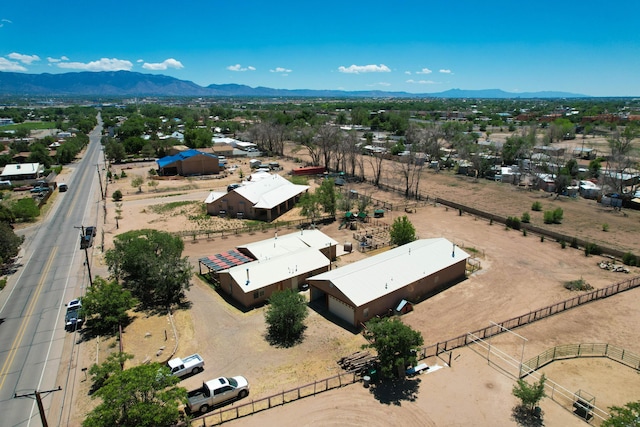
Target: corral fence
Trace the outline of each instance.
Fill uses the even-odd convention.
[[[640,275],[632,278],[598,289],[584,293],[580,295],[501,322],[492,325],[460,336],[425,347],[420,350],[419,354],[422,359],[433,356],[466,346],[475,341],[471,336],[477,337],[481,339],[485,339],[502,333],[506,330],[511,330],[534,322],[576,307],[598,300],[603,299],[640,286]]]
[[[553,347],[523,363],[522,370],[520,376],[521,378],[538,369],[554,361],[559,360],[582,357],[605,357],[636,370],[640,370],[640,356],[634,353],[610,344],[600,343],[583,343],[579,344],[571,344]]]
[[[254,234],[258,232],[266,233],[268,230],[291,229],[312,228],[319,225],[328,224],[333,222],[337,219],[331,215],[317,218],[312,221],[308,219],[303,219],[287,221],[276,221],[269,223],[262,223],[249,225],[241,227],[216,230],[204,229],[192,230],[188,230],[172,233],[175,236],[185,239],[191,238],[193,240],[197,240],[201,238],[211,239],[220,238],[224,239],[233,236],[243,234]]]
[[[546,396],[568,411],[581,418],[588,423],[598,425],[603,421],[609,418],[609,414],[604,410],[596,406],[596,397],[583,390],[571,391],[547,377],[544,384]],[[543,376],[526,364],[537,361],[535,357],[528,362],[522,363],[489,342],[471,334],[468,335],[473,344],[468,347],[478,354],[487,359],[488,363],[515,378],[524,379],[528,377],[535,381],[539,381]],[[549,356],[558,355],[557,359],[562,359],[580,357],[601,357],[606,353],[607,344],[575,344],[556,347],[543,353],[547,359],[546,363],[550,363]],[[616,348],[617,353],[624,350]],[[527,372],[523,373],[524,366]],[[513,374],[518,371],[518,375]],[[637,367],[637,355],[636,360]]]
[[[191,420],[186,424],[179,425],[199,426],[203,427],[217,425],[243,417],[307,397],[355,383],[360,381],[359,375],[355,372],[346,372],[294,388],[256,400],[235,406],[221,409],[202,415]]]

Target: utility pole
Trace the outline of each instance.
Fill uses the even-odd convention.
[[[48,423],[46,419],[46,415],[44,411],[44,407],[42,403],[41,394],[46,392],[46,394],[61,390],[60,386],[56,389],[48,390],[40,392],[36,390],[32,393],[28,393],[20,395],[14,394],[14,398],[35,397],[38,407],[41,420],[43,427],[48,427]]]
[[[103,192],[103,187],[101,179],[100,170],[100,165],[98,164],[96,164],[97,171],[99,179],[100,188],[101,194],[101,198],[104,199],[105,197],[104,190]]]
[[[86,257],[85,263],[87,267],[89,280],[91,287],[93,284],[91,270],[89,260],[88,251],[88,247],[86,246],[83,248],[85,253],[85,259]],[[85,232],[84,226],[81,225],[80,227],[76,226],[73,227],[81,230],[81,246],[82,248],[82,243],[84,238]]]

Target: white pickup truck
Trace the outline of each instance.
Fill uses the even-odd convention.
[[[179,377],[183,377],[189,374],[196,374],[200,372],[204,369],[204,361],[202,357],[198,354],[194,354],[184,358],[175,358],[168,361],[167,364],[171,371],[172,375]]]
[[[236,399],[240,399],[246,397],[249,393],[249,387],[247,379],[241,376],[233,377],[220,377],[203,383],[201,388],[188,392],[188,407],[193,412],[205,413],[211,408],[216,405]]]

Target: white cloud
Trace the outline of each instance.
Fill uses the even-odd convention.
[[[433,71],[427,68],[422,68],[421,70],[416,72],[416,74],[431,74],[432,72]]]
[[[276,73],[285,73],[287,74],[292,72],[292,70],[291,69],[287,69],[283,67],[278,67],[274,69],[269,70],[271,71],[269,72]]]
[[[4,26],[5,23],[7,23],[11,24],[13,22],[7,19],[1,19],[0,22],[0,28]]]
[[[340,66],[338,69],[339,72],[346,73],[356,74],[374,72],[389,72],[391,71],[386,65],[382,64],[379,65],[372,64],[368,65],[360,66],[356,65],[352,65],[348,67]]]
[[[36,55],[27,55],[16,53],[15,52],[8,55],[9,58],[12,59],[16,60],[28,65],[35,61],[40,61],[40,58]]]
[[[27,71],[27,69],[26,68],[15,61],[11,61],[5,58],[0,57],[0,71]]]
[[[99,60],[86,63],[76,62],[61,62],[57,64],[58,68],[83,70],[90,71],[118,71],[123,70],[130,71],[134,65],[130,61],[113,58],[112,59],[106,58],[102,58]]]
[[[372,87],[377,86],[382,86],[387,87],[391,86],[391,84],[387,82],[379,82],[368,86]]]
[[[165,70],[169,68],[182,69],[184,67],[181,62],[176,60],[172,58],[170,58],[160,63],[144,63],[142,68],[149,70]]]
[[[252,66],[244,67],[243,67],[239,64],[235,64],[237,65],[232,65],[227,67],[226,69],[232,71],[240,72],[249,71],[254,71],[257,69],[256,68]]]
[[[406,76],[407,75],[411,75],[412,74],[411,71],[405,71]]]
[[[451,70],[449,69],[440,69],[439,72],[445,74],[453,74]]]
[[[418,81],[411,79],[405,81],[407,82],[405,83],[414,84],[437,84],[437,83],[431,80],[416,80]]]
[[[68,61],[69,58],[65,56],[63,56],[59,58],[47,57],[47,61],[50,63],[57,63],[63,61]]]

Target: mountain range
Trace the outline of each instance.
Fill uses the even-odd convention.
[[[119,97],[140,96],[175,97],[276,97],[354,98],[490,98],[499,99],[522,98],[586,98],[589,96],[578,94],[552,91],[512,93],[497,89],[473,90],[452,89],[443,92],[418,94],[405,92],[321,90],[301,89],[292,90],[250,86],[235,84],[214,84],[204,87],[191,82],[167,76],[126,71],[114,71],[112,72],[74,72],[58,74],[33,74],[9,72],[0,72],[0,96],[54,96],[58,97],[79,96]]]

